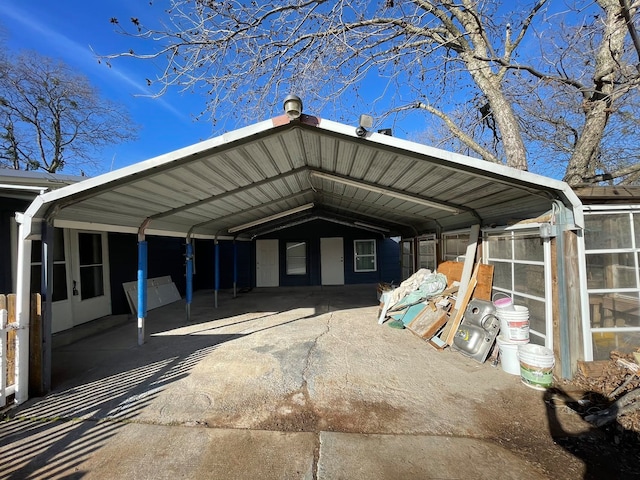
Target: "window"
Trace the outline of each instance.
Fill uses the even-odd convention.
[[[551,331],[552,307],[549,273],[546,269],[551,260],[550,255],[551,250],[549,241],[541,239],[538,229],[526,229],[519,231],[509,231],[496,229],[484,233],[483,246],[483,261],[494,266],[493,285],[493,294],[511,297],[516,305],[526,306],[529,311],[530,339],[531,343],[540,344],[550,347],[552,340]]]
[[[443,245],[443,250],[442,252],[443,260],[448,261],[453,261],[464,262],[467,248],[469,241],[469,233],[467,231],[456,233],[457,232],[446,233],[442,235]]]
[[[628,353],[637,347],[640,334],[640,212],[634,208],[616,210],[609,207],[592,206],[585,214],[585,230],[584,234],[586,251],[587,289],[589,297],[591,324],[593,360],[609,360],[612,349]]]
[[[304,275],[307,273],[306,268],[306,242],[286,242],[286,275]]]
[[[414,242],[412,238],[407,240],[402,240],[401,245],[401,256],[402,278],[404,280],[411,276],[414,272],[414,265],[413,248]]]
[[[376,244],[375,240],[354,240],[354,254],[355,258],[354,265],[355,272],[365,272],[376,271],[377,267],[376,256]]]
[[[52,302],[64,300],[68,298],[67,287],[65,254],[64,231],[59,228],[54,228],[54,235],[53,262],[53,281]],[[31,292],[40,292],[41,288],[40,286],[42,270],[42,241],[38,240],[32,241],[31,262]]]
[[[81,298],[84,300],[104,295],[103,269],[102,234],[88,233],[78,233],[80,272]]]
[[[429,236],[420,238],[418,241],[418,268],[424,268],[432,271],[436,271],[436,246],[435,235],[431,235]]]

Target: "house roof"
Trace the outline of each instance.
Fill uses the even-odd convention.
[[[15,198],[23,200],[33,200],[38,194],[84,180],[84,177],[49,173],[40,171],[27,171],[4,168],[0,168],[0,196],[4,198]]]
[[[596,203],[601,204],[640,204],[640,186],[633,186],[617,185],[615,186],[593,186],[573,188],[576,194],[584,204],[592,204]]]
[[[72,185],[39,195],[26,212],[28,219],[52,218],[56,226],[110,231],[135,232],[145,223],[146,233],[175,236],[251,238],[288,225],[319,218],[393,235],[413,236],[417,234],[468,227],[474,223],[503,225],[537,216],[550,210],[555,200],[572,208],[580,203],[568,185],[560,181],[370,131],[363,137],[357,135],[355,127],[305,115],[294,121],[283,115]]]

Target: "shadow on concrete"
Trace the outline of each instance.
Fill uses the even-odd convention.
[[[611,401],[602,395],[595,392],[588,392],[579,398],[574,398],[560,388],[551,388],[546,391],[543,398],[546,408],[550,433],[555,443],[582,461],[585,466],[584,480],[613,479],[640,479],[640,472],[638,468],[640,460],[640,438],[637,433],[626,429],[615,420],[600,426],[593,425],[585,431],[574,433],[566,431],[562,424],[562,409],[569,409],[579,415],[586,420],[591,419],[596,414],[606,409],[615,417],[617,412],[611,410]]]
[[[82,478],[86,473],[79,468],[92,453],[101,448],[127,422],[131,422],[166,386],[187,376],[198,363],[222,344],[255,333],[324,314],[329,311],[375,305],[375,285],[367,288],[313,289],[294,291],[256,291],[234,298],[229,294],[219,299],[219,308],[214,308],[211,295],[197,295],[192,306],[191,322],[187,323],[183,301],[150,312],[147,323],[147,337],[145,345],[137,346],[137,323],[132,321],[54,349],[52,375],[53,391],[45,397],[32,399],[12,411],[0,425],[0,471],[7,480],[30,478]],[[247,334],[215,334],[218,328],[268,320],[298,308],[302,314],[285,316],[283,320],[254,328]],[[181,335],[177,332],[186,326],[191,327],[190,333]],[[224,325],[215,322],[225,320]]]

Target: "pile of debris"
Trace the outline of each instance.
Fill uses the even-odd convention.
[[[571,381],[567,380],[565,390],[580,391],[584,401],[591,402],[591,410],[583,418],[596,426],[601,426],[616,422],[626,430],[640,433],[640,347],[635,352],[627,354],[615,351],[610,353],[610,360],[603,360],[578,363],[578,372]],[[598,402],[593,401],[594,396],[598,398]]]
[[[479,263],[472,265],[455,262],[442,262],[435,273],[422,268],[397,287],[379,284],[378,293],[380,304],[378,323],[386,323],[391,327],[408,329],[413,333],[425,340],[436,349],[441,350],[449,346],[458,351],[479,361],[484,362],[494,344],[495,339],[500,327],[498,319],[492,314],[495,310],[491,301],[493,274],[493,266]]]

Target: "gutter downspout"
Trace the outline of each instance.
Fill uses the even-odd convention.
[[[138,234],[138,269],[137,273],[138,291],[138,305],[137,309],[138,315],[138,346],[144,345],[145,340],[145,319],[147,311],[147,276],[148,272],[147,249],[147,243],[145,239],[145,231],[152,219],[146,218],[139,227]]]

